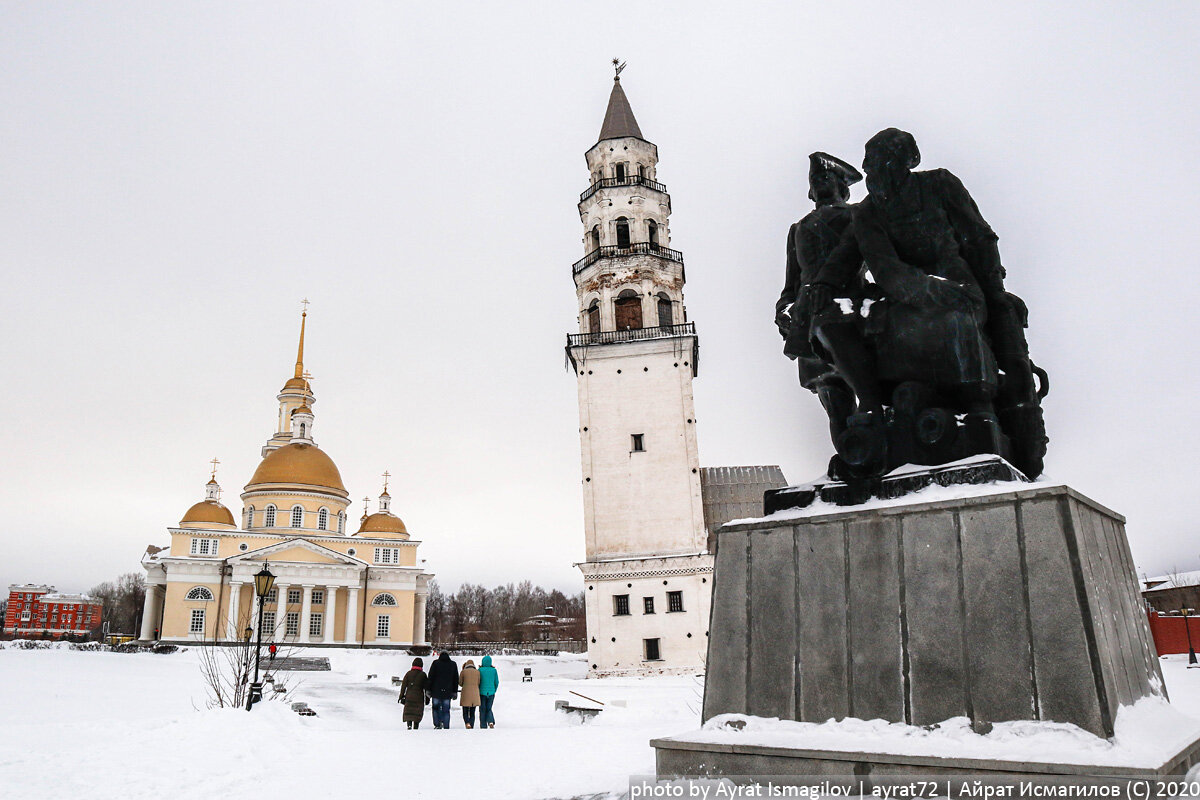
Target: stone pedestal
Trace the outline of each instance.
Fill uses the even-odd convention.
[[[1013,490],[979,486],[972,497],[917,503],[912,497],[842,510],[812,508],[722,528],[718,535],[703,718],[730,713],[812,722],[853,717],[922,726],[965,715],[982,731],[992,722],[1030,719],[1072,723],[1101,737],[1111,737],[1118,707],[1165,693],[1124,532],[1124,518],[1065,486],[1012,484]],[[722,774],[715,750],[701,759]]]

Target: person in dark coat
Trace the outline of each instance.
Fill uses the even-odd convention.
[[[431,666],[429,673],[429,692],[431,696],[434,724],[436,729],[448,729],[450,725],[450,710],[451,700],[457,696],[459,688],[459,677],[457,664],[450,659],[448,652],[443,651]]]
[[[423,670],[423,661],[419,657],[414,659],[412,667],[402,680],[398,701],[404,705],[403,718],[410,730],[418,729],[424,713],[424,705],[429,702],[428,687],[428,677]]]

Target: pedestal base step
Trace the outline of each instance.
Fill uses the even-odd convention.
[[[848,796],[869,795],[888,785],[913,792],[913,787],[924,786],[917,794],[896,792],[895,797],[931,796],[985,796],[978,793],[980,785],[1014,787],[1013,796],[1068,796],[1032,792],[1022,788],[1032,785],[1110,786],[1125,787],[1139,782],[1150,787],[1150,796],[1179,794],[1182,787],[1167,792],[1171,780],[1179,781],[1200,758],[1200,739],[1165,754],[1156,766],[1110,766],[1082,763],[1015,761],[999,759],[928,756],[689,741],[686,737],[652,739],[650,745],[656,748],[657,779],[662,781],[686,778],[723,778],[738,784],[769,784],[788,786],[837,787],[839,795],[848,790]],[[1121,792],[1120,796],[1148,796]]]
[[[764,493],[764,514],[769,515],[782,510],[808,507],[818,500],[841,506],[861,504],[872,498],[893,499],[933,485],[975,485],[999,482],[1029,482],[1028,478],[998,455],[976,456],[936,467],[907,466],[896,469],[879,479],[848,483],[827,478],[806,484],[769,490]]]

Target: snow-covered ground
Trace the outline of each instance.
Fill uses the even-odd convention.
[[[451,731],[433,731],[428,713],[420,731],[405,731],[390,676],[403,674],[412,660],[406,656],[371,650],[328,650],[332,672],[299,673],[294,699],[307,701],[319,717],[299,717],[285,703],[265,702],[249,714],[242,710],[208,710],[195,650],[168,655],[0,649],[0,798],[241,798],[262,794],[295,798],[385,797],[390,798],[483,798],[487,800],[619,797],[632,775],[651,775],[655,765],[649,739],[694,731],[699,727],[700,682],[688,677],[583,679],[587,664],[582,657],[497,657],[501,678],[494,730],[465,730],[456,706]],[[1186,656],[1169,656],[1161,664],[1176,709],[1200,720],[1200,670],[1186,670]],[[605,702],[622,701],[586,724],[553,710],[555,699],[573,699],[570,689]],[[533,667],[533,683],[519,681],[525,666]]]
[[[536,799],[618,794],[627,788],[630,775],[654,774],[654,756],[649,739],[698,728],[702,683],[695,677],[585,679],[585,657],[494,657],[501,681],[495,707],[495,730],[466,730],[456,704],[450,731],[434,730],[428,708],[420,731],[406,731],[390,676],[403,676],[412,657],[385,651],[333,649],[315,653],[330,658],[333,671],[296,673],[292,699],[306,701],[319,715],[301,718],[282,702],[262,702],[253,710],[206,710],[204,685],[194,650],[168,655],[14,649],[10,644],[0,655],[0,798],[218,798],[236,800],[254,795],[332,800],[342,797]],[[603,702],[624,701],[626,706],[610,706],[588,724],[554,710],[554,700],[574,699],[571,689]],[[521,673],[530,666],[535,680],[522,684]]]

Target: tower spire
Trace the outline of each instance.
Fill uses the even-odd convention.
[[[622,88],[620,80],[620,72],[625,68],[625,64],[616,59],[612,59],[615,71],[614,82],[598,142],[608,139],[631,137],[644,139],[627,98]]]
[[[306,313],[309,302],[306,298],[302,300],[303,309],[302,314],[302,322],[299,340],[297,359],[294,377],[300,379],[304,377],[303,357],[304,353],[304,343],[306,320]]]

